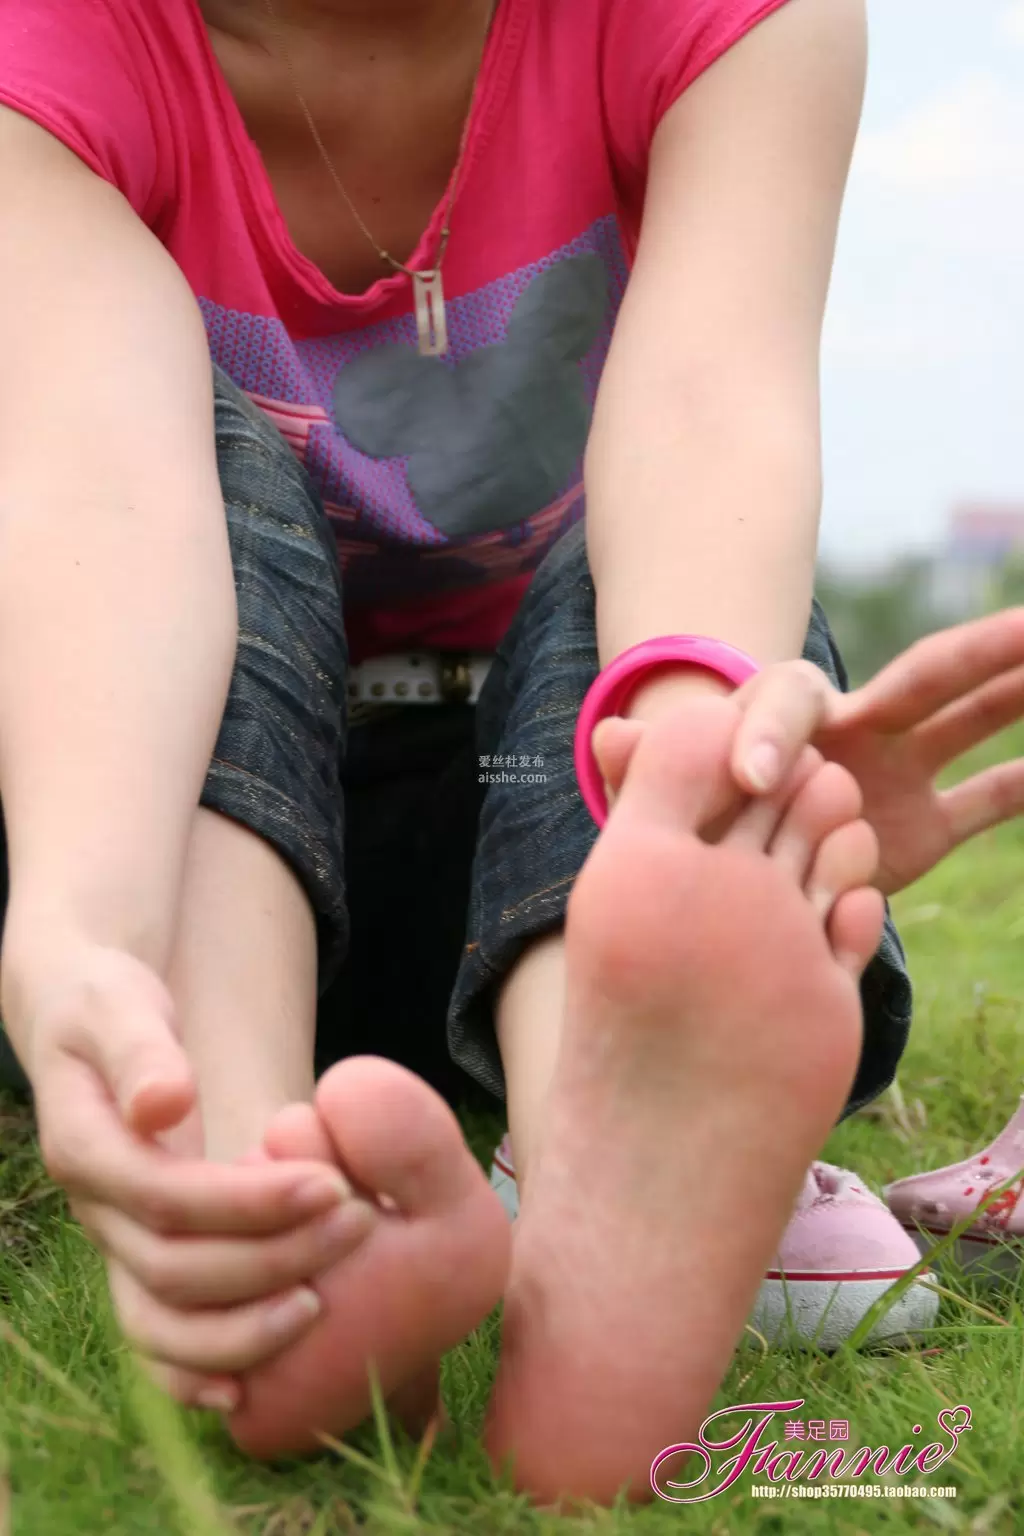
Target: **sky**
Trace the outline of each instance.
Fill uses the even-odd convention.
[[[822,554],[833,562],[861,566],[941,543],[952,506],[963,499],[1024,502],[1024,0],[868,0],[872,33],[868,94],[841,229],[823,348],[825,487]]]

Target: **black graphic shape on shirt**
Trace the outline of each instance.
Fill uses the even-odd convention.
[[[609,301],[604,263],[594,254],[568,259],[538,276],[515,305],[504,342],[479,348],[453,368],[399,344],[382,347],[348,364],[339,372],[334,389],[334,408],[339,427],[355,449],[373,458],[408,457],[407,480],[421,514],[445,535],[458,537],[495,531],[521,523],[551,503],[568,486],[585,447],[591,410],[579,364],[599,336]]]

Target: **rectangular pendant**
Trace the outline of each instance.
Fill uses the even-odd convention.
[[[442,275],[440,269],[412,273],[419,346],[421,356],[441,356],[448,350],[447,320]]]

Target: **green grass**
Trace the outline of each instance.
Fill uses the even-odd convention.
[[[586,1512],[567,1518],[538,1512],[492,1477],[476,1440],[496,1356],[494,1320],[445,1362],[444,1392],[453,1423],[425,1456],[382,1423],[354,1435],[349,1446],[308,1463],[274,1468],[249,1464],[231,1449],[212,1417],[179,1415],[141,1380],[110,1323],[100,1265],[40,1170],[26,1113],[0,1099],[0,1536],[327,1536],[359,1529],[388,1536],[409,1532],[521,1533],[714,1533],[959,1531],[976,1536],[1024,1530],[1024,1284],[986,1288],[946,1271],[938,1326],[913,1352],[834,1355],[741,1350],[720,1395],[720,1403],[802,1396],[802,1417],[850,1420],[850,1447],[904,1444],[916,1423],[932,1429],[939,1409],[962,1401],[973,1408],[974,1428],[937,1479],[959,1490],[951,1501],[857,1499],[780,1505],[750,1498],[748,1478],[705,1506]],[[1021,1089],[1024,979],[1024,832],[1024,821],[975,842],[899,901],[899,915],[917,985],[917,1020],[896,1091],[837,1130],[826,1152],[830,1160],[854,1166],[876,1187],[896,1176],[960,1157],[989,1138],[1011,1113]],[[483,1152],[497,1127],[475,1123],[473,1140]]]

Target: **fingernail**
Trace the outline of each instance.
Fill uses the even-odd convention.
[[[275,1332],[288,1335],[294,1332],[298,1327],[319,1315],[322,1309],[322,1303],[316,1291],[309,1287],[299,1287],[270,1310],[269,1318],[271,1326]]]
[[[340,1244],[347,1246],[360,1241],[373,1217],[372,1209],[365,1201],[349,1201],[323,1218],[320,1224],[320,1239],[325,1250],[330,1253]]]
[[[766,792],[776,785],[781,769],[781,758],[778,748],[766,741],[754,747],[749,753],[745,761],[745,770],[750,784],[760,792]]]
[[[198,1393],[196,1399],[198,1406],[208,1410],[226,1413],[232,1413],[238,1406],[240,1399],[240,1389],[223,1386],[204,1389]]]
[[[293,1195],[293,1205],[300,1213],[312,1215],[329,1209],[349,1199],[352,1193],[349,1185],[340,1173],[325,1171],[325,1175],[312,1178],[298,1186]]]

